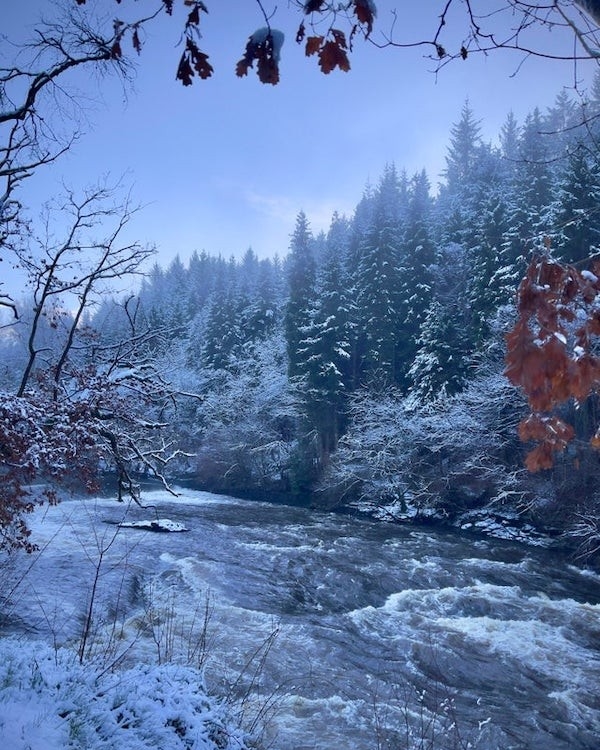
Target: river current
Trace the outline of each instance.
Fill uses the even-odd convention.
[[[248,727],[260,732],[261,746],[281,750],[347,750],[483,748],[487,750],[598,750],[600,746],[600,577],[572,566],[560,553],[487,538],[389,524],[299,508],[240,500],[184,490],[178,499],[163,492],[146,492],[145,502],[155,504],[159,516],[185,524],[188,533],[157,533],[116,527],[105,522],[122,520],[125,507],[107,499],[68,501],[37,514],[33,520],[34,539],[42,550],[34,557],[15,556],[4,575],[5,631],[18,631],[59,643],[80,639],[90,593],[97,576],[92,623],[86,646],[95,659],[182,659],[203,665],[209,689],[222,693]],[[153,518],[152,511],[135,508],[127,513],[127,520]]]

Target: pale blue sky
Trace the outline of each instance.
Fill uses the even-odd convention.
[[[250,246],[261,256],[286,253],[296,214],[303,208],[315,230],[327,229],[333,210],[351,213],[368,179],[375,183],[388,161],[411,173],[425,166],[434,186],[443,168],[449,130],[467,97],[488,138],[494,136],[511,108],[520,121],[536,105],[549,106],[562,85],[573,85],[574,73],[572,64],[530,60],[512,78],[521,58],[504,51],[450,64],[436,78],[422,50],[376,49],[357,40],[351,72],[322,75],[293,40],[300,17],[283,2],[272,24],[286,32],[281,65],[281,83],[276,87],[261,85],[252,72],[250,78],[238,79],[233,72],[249,34],[261,25],[259,9],[253,0],[237,2],[206,0],[210,13],[204,20],[204,47],[216,70],[214,77],[184,89],[174,78],[179,54],[176,49],[181,23],[167,18],[155,27],[142,52],[134,87],[125,100],[121,88],[109,79],[100,83],[104,102],[91,110],[86,134],[66,158],[24,187],[23,198],[32,204],[56,190],[60,179],[77,188],[105,174],[132,185],[134,200],[149,207],[136,219],[135,232],[141,240],[156,243],[160,262],[166,265],[177,252],[185,260],[194,249],[239,256]],[[51,0],[23,0],[18,4],[5,2],[0,12],[0,29],[12,37],[22,34],[41,9],[49,13],[56,3]],[[389,30],[394,6],[411,16],[402,23],[419,29],[433,22],[442,2],[431,1],[430,18],[425,8],[405,10],[406,0],[379,0],[378,27]],[[124,11],[111,0],[90,0],[114,16]]]

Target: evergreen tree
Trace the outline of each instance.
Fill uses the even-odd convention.
[[[411,383],[410,392],[416,396],[419,401],[425,402],[455,394],[463,388],[467,376],[466,355],[464,348],[464,338],[460,314],[457,315],[452,307],[444,307],[435,299],[431,304],[422,323],[420,334],[417,340],[417,352],[409,371]]]
[[[481,181],[480,154],[481,142],[479,121],[475,119],[473,111],[467,101],[463,106],[460,119],[451,129],[449,146],[446,158],[446,168],[443,173],[446,182],[441,186],[437,209],[440,225],[440,238],[443,243],[460,242],[468,242],[467,235],[471,228],[477,199],[477,188]]]
[[[374,201],[371,223],[362,240],[359,250],[360,254],[356,276],[356,308],[358,332],[358,355],[361,375],[368,380],[374,377],[392,384],[396,379],[397,339],[400,322],[398,304],[400,281],[398,274],[399,249],[402,241],[402,208],[400,187],[395,167],[388,166],[381,180]]]
[[[305,406],[309,420],[319,433],[323,455],[327,455],[336,449],[338,437],[344,425],[345,400],[349,389],[352,347],[351,343],[350,302],[347,291],[347,276],[344,262],[349,232],[348,222],[334,214],[317,280],[318,295],[311,321],[306,330],[306,335],[300,345],[304,360],[302,368],[305,379]]]
[[[204,331],[202,353],[202,361],[204,365],[216,370],[229,370],[233,364],[232,358],[238,354],[241,341],[241,336],[236,306],[236,299],[234,291],[230,288],[223,292],[217,287],[208,308]]]
[[[398,272],[398,292],[396,296],[398,323],[396,338],[396,382],[405,390],[410,386],[410,379],[408,374],[417,350],[417,341],[423,321],[431,300],[432,286],[432,277],[431,270],[436,261],[436,250],[431,234],[432,201],[429,190],[429,180],[424,170],[415,175],[412,180],[406,222]]]
[[[302,356],[300,344],[309,325],[315,297],[316,269],[312,245],[312,238],[305,212],[300,212],[296,220],[296,226],[291,238],[290,251],[288,258],[288,282],[289,294],[284,317],[286,339],[289,361],[289,376],[293,377],[302,373]]]
[[[509,174],[513,174],[519,155],[520,128],[512,111],[510,111],[501,127],[499,139],[500,143],[501,156],[505,161],[505,171]]]
[[[570,152],[560,180],[555,211],[558,229],[557,248],[561,258],[566,262],[575,263],[586,259],[600,243],[600,166],[597,159],[591,156],[588,148],[581,144]]]

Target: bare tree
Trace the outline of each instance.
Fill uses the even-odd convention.
[[[61,316],[66,297],[71,312],[68,318],[68,328],[62,349],[53,365],[54,399],[57,399],[62,376],[83,315],[99,285],[138,273],[142,265],[155,251],[151,248],[144,248],[136,242],[120,244],[119,239],[137,210],[131,208],[129,197],[121,206],[114,201],[112,191],[104,185],[87,190],[81,199],[68,190],[66,197],[47,206],[43,237],[32,236],[25,248],[19,247],[14,250],[20,266],[26,272],[33,295],[33,317],[30,322],[27,345],[28,357],[16,395],[23,396],[28,385],[40,350],[37,341],[39,324],[43,317],[50,319],[54,327],[58,326],[56,318]],[[58,240],[53,237],[52,215],[58,215],[63,223],[71,220],[65,237]],[[96,236],[99,232],[104,233],[101,239]]]
[[[90,77],[114,72],[126,80],[130,64],[119,54],[115,43],[126,24],[117,24],[104,34],[90,17],[74,7],[66,6],[66,10],[55,12],[55,19],[38,23],[33,40],[20,46],[10,44],[0,36],[0,169],[0,260],[10,259],[28,231],[28,220],[17,191],[24,180],[41,168],[54,162],[66,153],[80,134],[82,99],[70,89],[71,73],[78,69],[89,69]],[[0,287],[0,305],[9,307],[16,312],[12,298]],[[137,24],[145,23],[150,18],[143,18]]]
[[[138,322],[135,304],[131,299],[124,303],[124,317],[130,324],[119,339],[107,339],[85,321],[86,313],[108,285],[139,272],[154,250],[121,238],[135,212],[128,198],[120,204],[112,190],[101,186],[87,191],[80,199],[72,193],[54,207],[65,236],[57,239],[52,219],[53,211],[49,210],[43,236],[32,238],[27,248],[14,250],[22,266],[27,272],[32,293],[32,313],[21,315],[12,332],[22,332],[25,354],[14,392],[0,391],[0,475],[2,479],[0,519],[0,545],[30,548],[24,515],[41,502],[57,500],[57,486],[68,484],[78,489],[96,490],[103,471],[116,470],[119,499],[126,494],[139,502],[140,496],[135,474],[141,473],[157,477],[168,487],[164,474],[165,465],[179,453],[164,436],[172,409],[176,408],[177,395],[160,371],[150,345],[162,331],[144,329]],[[45,489],[38,493],[30,485],[35,480],[44,482]]]

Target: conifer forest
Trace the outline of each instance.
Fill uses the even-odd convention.
[[[251,498],[267,498],[331,509],[360,507],[384,518],[437,520],[469,526],[490,521],[571,534],[577,554],[597,556],[599,494],[596,479],[599,455],[588,442],[598,423],[597,396],[560,407],[575,428],[575,439],[554,458],[552,468],[530,473],[524,464],[527,447],[519,438],[518,425],[528,411],[522,394],[504,377],[505,337],[515,320],[515,291],[532,257],[548,255],[575,266],[594,254],[600,239],[600,158],[591,145],[599,136],[600,88],[584,104],[562,91],[548,110],[533,109],[521,123],[510,112],[492,142],[484,140],[478,115],[465,101],[448,135],[445,170],[439,179],[422,171],[407,175],[400,164],[388,163],[375,183],[366,185],[352,215],[333,214],[328,232],[313,233],[309,217],[300,209],[282,256],[263,260],[249,247],[240,260],[200,250],[183,263],[175,246],[169,267],[154,266],[131,296],[105,295],[100,306],[73,313],[49,299],[41,316],[39,298],[20,300],[20,324],[6,327],[1,338],[2,388],[15,393],[51,372],[51,387],[76,390],[74,373],[94,368],[125,388],[125,397],[118,419],[152,422],[162,437],[162,458],[130,442],[112,453],[122,485],[130,488],[146,476],[185,479],[200,488]],[[113,449],[118,438],[106,432]]]

